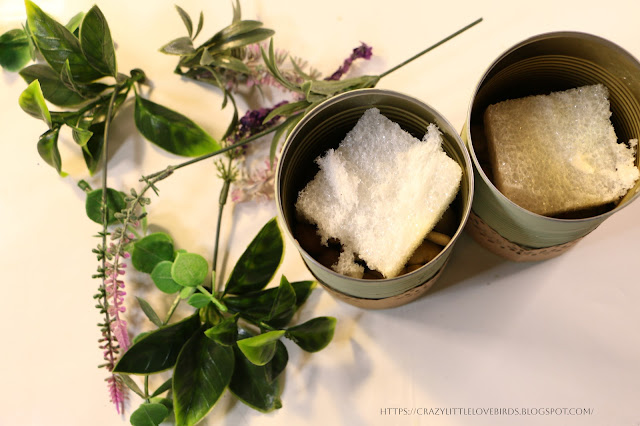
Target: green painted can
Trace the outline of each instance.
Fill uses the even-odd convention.
[[[366,308],[386,308],[404,304],[422,295],[435,280],[444,267],[459,236],[462,232],[470,212],[473,193],[473,175],[470,157],[458,133],[449,122],[430,106],[409,96],[388,90],[374,89],[361,89],[338,95],[317,106],[300,121],[286,140],[276,174],[276,198],[280,225],[293,241],[308,269],[326,289],[336,297],[354,305]],[[295,204],[299,192],[314,177],[318,170],[315,159],[331,148],[336,148],[345,136],[353,127],[366,110],[373,107],[378,108],[382,114],[419,139],[423,137],[430,123],[436,123],[443,135],[443,148],[451,158],[459,163],[463,171],[462,181],[456,200],[460,223],[450,243],[431,261],[417,270],[394,278],[373,280],[351,278],[337,273],[321,264],[302,248],[295,238]]]
[[[492,63],[480,80],[471,100],[462,138],[467,145],[473,162],[475,178],[475,192],[470,223],[470,228],[480,223],[487,228],[480,232],[476,228],[471,233],[478,242],[495,252],[513,260],[539,260],[557,255],[600,225],[603,221],[639,196],[640,181],[614,206],[606,211],[599,211],[588,217],[572,218],[555,218],[538,215],[522,208],[509,200],[491,182],[491,167],[486,157],[486,145],[483,124],[483,115],[487,106],[501,101],[600,83],[608,88],[612,113],[611,120],[620,142],[640,137],[640,63],[625,50],[611,42],[596,36],[577,32],[555,32],[534,36],[510,48]]]

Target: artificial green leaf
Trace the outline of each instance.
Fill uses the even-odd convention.
[[[236,34],[225,38],[219,42],[209,45],[209,50],[212,52],[221,52],[226,50],[233,49],[260,42],[274,35],[274,30],[262,28],[258,28],[247,32]]]
[[[283,275],[279,286],[276,293],[274,301],[267,319],[267,323],[271,324],[271,321],[277,322],[284,321],[288,322],[296,311],[297,310],[296,303],[296,295],[294,289],[284,275]]]
[[[315,352],[324,348],[329,344],[333,337],[336,323],[336,319],[332,317],[317,317],[299,325],[289,328],[286,332],[286,337],[293,341],[304,350],[308,352]]]
[[[207,276],[209,269],[207,261],[201,255],[194,253],[179,253],[173,263],[171,271],[171,276],[175,282],[182,286],[189,287],[195,287],[203,283]]]
[[[199,310],[200,318],[202,323],[209,327],[213,326],[219,323],[222,319],[222,317],[216,306],[212,304],[210,304],[205,307]],[[185,288],[195,290],[191,288],[187,287]]]
[[[165,405],[158,403],[143,403],[131,414],[130,423],[134,426],[156,426],[160,425],[170,412]]]
[[[238,294],[245,294],[250,292],[259,291],[267,285],[275,273],[282,259],[284,250],[284,245],[280,229],[275,218],[273,218],[262,228],[246,249],[236,264],[229,278],[225,288],[225,293]]]
[[[165,392],[171,389],[172,385],[172,378],[170,377],[152,393],[151,398],[156,397]]]
[[[247,359],[237,347],[234,348],[235,362],[235,366],[229,389],[237,398],[247,405],[261,412],[269,412],[282,407],[279,383],[272,379],[272,363],[276,362],[277,355],[267,364],[263,366],[259,366],[252,363]],[[286,347],[279,341],[278,341],[276,354],[284,353],[286,357]]]
[[[285,369],[288,362],[288,352],[285,345],[283,344],[282,340],[279,340],[276,345],[276,352],[274,356],[264,367],[266,367],[267,380],[270,383],[277,379]],[[242,340],[256,335],[242,328],[238,328],[238,336],[237,340]]]
[[[179,295],[181,299],[188,299],[191,295],[195,293],[196,289],[192,287],[185,287],[180,291]]]
[[[267,115],[263,121],[263,124],[266,124],[274,118],[280,116],[286,117],[292,114],[303,111],[307,107],[311,104],[305,100],[299,101],[286,103],[274,109]]]
[[[93,135],[93,133],[89,130],[78,127],[72,126],[72,136],[75,142],[79,145],[83,147],[86,145]]]
[[[135,344],[137,343],[149,335],[152,332],[148,331],[150,332],[141,332],[133,338],[132,343]]]
[[[60,106],[73,106],[84,102],[85,98],[78,93],[67,88],[60,80],[60,74],[53,70],[49,65],[43,64],[33,64],[21,70],[20,74],[26,82],[30,84],[37,79],[40,83],[42,92],[45,99],[54,104]],[[103,89],[107,86],[96,83],[95,91]]]
[[[125,194],[112,188],[107,188],[106,198],[107,212],[107,224],[112,224],[118,221],[114,215],[126,208]],[[85,210],[88,217],[95,223],[102,224],[102,196],[103,192],[102,189],[97,189],[88,193],[85,202]]]
[[[234,315],[224,319],[214,326],[205,331],[205,335],[209,338],[224,346],[230,346],[234,345],[237,339],[238,333],[237,323],[238,315]]]
[[[248,74],[251,72],[250,70],[244,62],[238,59],[231,56],[223,55],[219,55],[211,56],[207,50],[203,50],[203,55],[201,59],[201,64],[204,65],[216,66],[238,72]]]
[[[137,383],[128,375],[124,374],[119,374],[118,376],[120,377],[127,387],[142,398],[146,398],[145,394],[142,391],[139,387]]]
[[[196,31],[197,32],[193,35],[193,39],[194,39],[198,36],[202,29],[203,28],[204,18],[203,12],[201,10],[199,17],[198,25]]]
[[[189,338],[195,334],[200,334],[200,321],[197,313],[181,321],[162,327],[149,333],[142,339],[133,344],[121,357],[114,369],[115,373],[138,374],[150,374],[166,370],[174,366],[181,350]]]
[[[362,76],[343,80],[334,80],[330,81],[322,80],[315,80],[311,81],[311,91],[318,94],[331,96],[349,90],[374,87],[379,80],[379,76]]]
[[[20,29],[14,29],[8,31],[0,36],[0,65],[7,70],[13,72],[18,71],[24,67],[31,59],[31,50],[28,38],[25,32]]]
[[[244,20],[242,21],[238,20],[221,30],[206,42],[205,45],[210,45],[220,44],[225,41],[241,35],[246,34],[262,27],[262,22],[253,20]]]
[[[147,317],[152,323],[158,327],[162,327],[163,323],[155,311],[149,303],[144,299],[140,297],[136,296],[136,298],[142,310]]]
[[[261,46],[260,48],[263,60],[269,71],[274,78],[287,89],[296,92],[300,92],[300,87],[290,81],[282,74],[278,68],[276,63],[275,50],[273,42],[273,39],[270,40],[268,55]]]
[[[51,130],[52,127],[52,122],[51,115],[46,104],[39,82],[35,79],[21,94],[19,98],[19,105],[25,112],[34,117],[43,120]]]
[[[82,52],[92,67],[104,75],[117,76],[117,70],[115,49],[107,21],[98,6],[94,5],[87,13],[82,21],[80,28],[80,44]]]
[[[135,242],[131,258],[133,266],[139,271],[147,273],[151,273],[158,263],[165,261],[169,261],[173,260],[174,250],[173,241],[169,235],[165,233],[158,232],[149,235]]]
[[[210,297],[204,294],[200,293],[196,293],[192,295],[188,299],[187,303],[191,306],[197,309],[203,308],[212,302]]]
[[[28,26],[37,47],[40,52],[50,66],[58,73],[62,70],[64,64],[68,59],[74,80],[81,82],[87,82],[95,80],[105,75],[92,67],[83,54],[79,41],[67,28],[50,17],[39,8],[39,7],[29,0],[25,0]]]
[[[191,39],[193,32],[193,26],[192,21],[190,17],[186,11],[176,4],[175,7],[183,22],[187,30],[189,36]]]
[[[75,33],[77,29],[78,30],[84,16],[84,12],[79,12],[70,19],[65,26],[71,33]]]
[[[56,169],[59,175],[64,177],[67,174],[61,170],[61,158],[58,146],[59,127],[55,127],[41,135],[37,144],[37,150],[42,159],[48,164]]]
[[[181,55],[179,56],[188,55],[194,53],[195,51],[191,37],[180,37],[171,41],[160,48],[160,50],[162,53],[174,55]]]
[[[194,425],[208,414],[229,384],[234,368],[234,357],[232,348],[220,345],[205,336],[201,329],[191,337],[180,353],[173,374],[173,388],[174,407],[177,426]]]
[[[274,330],[262,334],[238,341],[237,343],[238,347],[250,362],[256,365],[264,365],[270,361],[274,356],[276,352],[276,345],[280,338],[285,334],[285,330]]]
[[[244,316],[260,321],[266,322],[271,326],[278,328],[286,326],[291,320],[294,314],[307,299],[311,291],[315,286],[315,281],[301,281],[291,283],[296,295],[296,308],[290,314],[290,316],[282,316],[276,320],[268,320],[277,296],[279,292],[279,288],[272,288],[244,295],[230,297],[228,296],[223,299],[226,305],[231,311],[240,313]]]
[[[91,125],[88,129],[92,132],[92,136],[82,148],[84,159],[90,174],[92,177],[99,165],[103,154],[104,134],[105,122],[99,122]]]
[[[171,270],[173,262],[168,260],[164,260],[156,264],[151,273],[151,277],[154,283],[158,289],[165,293],[170,294],[176,293],[182,289],[182,286],[175,282],[171,276]]]
[[[170,152],[178,155],[195,157],[213,152],[221,148],[219,144],[199,126],[185,116],[139,96],[136,96],[135,117],[136,126],[143,136],[153,143]]]
[[[152,396],[149,401],[151,403],[155,403],[164,405],[168,409],[168,414],[162,423],[166,422],[174,425],[175,421],[173,414],[173,402],[171,398],[156,396],[154,397]],[[171,379],[168,380],[169,384],[171,384]]]

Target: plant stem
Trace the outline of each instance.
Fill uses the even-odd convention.
[[[180,302],[181,299],[179,293],[174,300],[170,308],[164,321],[163,320],[163,325],[167,325],[170,320]]]
[[[217,272],[217,262],[219,247],[220,234],[223,211],[227,201],[230,185],[232,181],[231,170],[233,158],[229,156],[226,170],[223,176],[223,184],[219,198],[219,208],[216,227],[212,264],[212,290],[215,294],[221,291],[221,286],[222,280],[217,280],[218,275]]]
[[[199,291],[209,297],[212,302],[217,307],[219,311],[223,312],[227,312],[228,308],[205,288],[201,285],[200,285],[196,287]]]
[[[483,18],[479,18],[479,19],[464,27],[438,42],[415,55],[392,68],[386,71],[379,75],[380,79],[386,76],[416,59],[448,41],[467,30],[481,22]]]
[[[190,165],[216,156],[223,153],[245,145],[275,131],[285,123],[280,123],[280,124],[255,134],[237,142],[205,155],[193,158],[184,162],[173,166],[169,166],[167,169],[153,173],[149,175],[143,176],[141,180],[145,180],[152,179],[169,169],[173,171]]]

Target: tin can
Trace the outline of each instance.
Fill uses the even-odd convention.
[[[571,218],[552,218],[533,213],[513,203],[498,190],[491,180],[491,166],[487,158],[483,121],[483,115],[487,106],[504,100],[565,90],[572,88],[600,83],[608,88],[612,114],[611,121],[620,142],[640,137],[640,63],[629,53],[614,43],[593,35],[576,32],[554,32],[534,36],[510,48],[492,63],[479,82],[470,103],[466,123],[462,131],[462,138],[468,147],[473,163],[475,178],[475,194],[467,230],[479,244],[508,259],[518,261],[535,261],[554,257],[564,252],[597,227],[606,219],[637,198],[640,190],[640,181],[619,202],[603,211],[595,211],[587,217]]]
[[[374,89],[361,89],[338,95],[317,106],[298,123],[285,142],[276,175],[276,197],[279,221],[283,230],[292,239],[306,266],[325,289],[337,298],[353,305],[370,309],[388,308],[405,304],[423,295],[434,283],[443,269],[459,236],[463,230],[470,212],[473,193],[473,175],[470,157],[458,133],[449,122],[430,106],[409,96],[388,90]],[[451,240],[435,258],[415,271],[393,278],[372,280],[353,278],[342,275],[323,265],[306,251],[296,239],[295,232],[296,222],[295,205],[299,193],[319,170],[314,160],[331,148],[336,148],[368,108],[377,107],[384,116],[399,124],[401,128],[420,139],[424,136],[430,123],[435,123],[443,134],[443,150],[462,167],[463,174],[458,194],[454,203],[459,213],[459,224]]]

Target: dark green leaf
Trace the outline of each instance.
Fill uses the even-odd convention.
[[[182,286],[175,282],[171,276],[171,270],[173,263],[167,259],[156,264],[151,273],[151,277],[154,283],[158,289],[165,293],[170,294],[176,293],[182,289]]]
[[[25,0],[27,15],[28,26],[37,47],[40,52],[47,62],[56,72],[60,72],[64,64],[68,59],[73,77],[76,81],[83,82],[90,82],[105,75],[94,69],[83,55],[79,40],[65,27],[44,13],[39,7],[29,0]]]
[[[228,39],[244,34],[248,33],[257,29],[261,28],[263,24],[259,21],[249,20],[240,21],[242,20],[237,20],[228,26],[224,28],[217,33],[210,39],[204,45],[210,45],[219,44]]]
[[[155,144],[168,151],[178,155],[195,157],[213,152],[222,148],[215,140],[196,124],[186,117],[176,112],[138,96],[136,96],[135,118],[136,126],[143,136]]]
[[[145,394],[142,391],[139,387],[137,383],[129,376],[125,374],[120,374],[119,376],[128,388],[132,390],[135,393],[142,398],[146,398]]]
[[[170,389],[171,389],[172,385],[172,378],[169,378],[160,386],[153,392],[151,396],[152,398],[157,396],[165,392]]]
[[[152,323],[158,327],[162,327],[163,323],[162,321],[149,303],[144,299],[140,297],[136,296],[136,298],[142,310],[147,317]]]
[[[132,374],[150,374],[166,370],[174,366],[181,350],[189,338],[195,334],[200,334],[200,321],[197,313],[181,321],[158,329],[149,333],[142,339],[137,342],[126,351],[116,365],[114,372]]]
[[[31,59],[31,50],[28,38],[25,32],[20,29],[12,29],[0,36],[0,66],[12,72],[18,71],[24,67]]]
[[[181,19],[182,17],[182,22],[184,22],[184,26],[187,27],[187,32],[190,38],[193,34],[193,22],[191,22],[191,18],[187,12],[182,8],[180,6],[176,5],[176,9],[178,12],[178,16],[179,14]]]
[[[166,54],[177,55],[183,56],[184,55],[188,55],[194,53],[195,51],[191,37],[180,37],[173,40],[161,47],[160,51]]]
[[[52,124],[51,115],[46,104],[39,82],[35,80],[22,92],[19,98],[19,105],[24,111],[35,118],[43,120],[51,130]]]
[[[60,74],[60,80],[65,87],[81,96],[83,96],[81,91],[75,82],[73,78],[68,60],[63,64]]]
[[[195,287],[203,283],[208,273],[209,268],[206,260],[201,255],[194,253],[178,253],[178,254],[172,266],[171,273],[173,280],[181,286],[190,287]]]
[[[292,340],[305,351],[310,352],[315,352],[324,348],[329,344],[333,337],[336,323],[336,319],[332,317],[319,317],[308,321],[300,325],[289,328],[286,333],[286,337]]]
[[[21,70],[20,74],[27,83],[31,83],[37,79],[40,83],[44,98],[54,104],[60,106],[73,106],[86,101],[81,95],[67,88],[60,80],[60,75],[48,65],[44,64],[33,64]]]
[[[234,314],[234,316],[226,318],[214,326],[205,331],[205,335],[209,338],[224,346],[231,346],[235,344],[238,334],[237,322],[238,316]]]
[[[284,321],[288,322],[296,311],[297,310],[296,303],[296,295],[294,289],[284,275],[283,275],[279,286],[276,293],[274,302],[271,308],[267,321],[270,325],[272,321],[278,323]]]
[[[315,285],[315,281],[300,281],[291,283],[296,295],[296,308],[290,314],[290,316],[282,316],[276,320],[269,320],[272,308],[279,292],[279,288],[271,288],[261,291],[244,295],[231,297],[225,297],[224,301],[228,308],[234,312],[238,312],[245,316],[259,321],[263,321],[274,327],[278,328],[286,326],[291,320],[294,314],[306,300]]]
[[[134,426],[156,426],[160,425],[170,412],[165,405],[158,403],[143,403],[131,414],[130,423]]]
[[[104,75],[117,76],[117,71],[115,51],[114,45],[106,19],[98,7],[94,5],[87,13],[82,21],[80,29],[80,44],[82,52],[92,67]]]
[[[186,425],[194,425],[208,414],[229,384],[234,368],[234,357],[232,348],[220,345],[205,336],[202,331],[198,331],[189,340],[181,351],[175,366],[173,377],[173,387],[174,407],[177,426]]]
[[[246,249],[236,264],[230,276],[225,288],[225,293],[238,294],[244,294],[260,290],[268,284],[279,266],[283,256],[284,247],[281,232],[278,226],[276,219],[274,218],[267,223],[259,232]]]
[[[67,175],[61,168],[61,158],[58,146],[59,127],[56,127],[41,135],[37,144],[37,150],[42,159],[48,164],[56,169],[59,175],[63,177]]]
[[[92,133],[91,137],[83,147],[83,156],[89,172],[92,177],[100,164],[103,152],[104,134],[105,122],[100,122],[91,125],[89,129]]]
[[[262,412],[269,412],[275,409],[281,408],[282,404],[279,396],[280,392],[279,383],[273,379],[274,369],[274,364],[282,364],[283,356],[285,361],[284,366],[288,358],[285,346],[278,340],[276,354],[272,360],[264,366],[258,366],[250,362],[237,347],[234,348],[235,362],[234,373],[229,388],[232,393],[245,404],[253,408]],[[276,369],[280,369],[282,365],[277,365]]]
[[[210,297],[204,294],[200,293],[197,293],[190,296],[187,302],[189,305],[197,309],[203,308],[212,302]]]
[[[158,232],[149,235],[135,242],[131,258],[133,266],[139,271],[147,273],[151,273],[158,263],[165,261],[172,261],[174,253],[173,241],[169,235],[165,233]]]
[[[126,207],[125,194],[112,188],[108,188],[106,196],[107,212],[107,223],[112,224],[116,222],[115,213],[122,211]],[[85,202],[85,210],[88,217],[97,224],[102,224],[102,189],[97,189],[88,193]]]
[[[148,336],[151,332],[140,332],[138,335],[134,336],[133,341],[132,339],[133,344],[135,344],[143,339]]]
[[[280,338],[285,334],[285,330],[277,330],[267,332],[248,338],[241,340],[237,342],[238,347],[250,362],[256,365],[264,365],[271,361],[276,352],[276,345]]]

